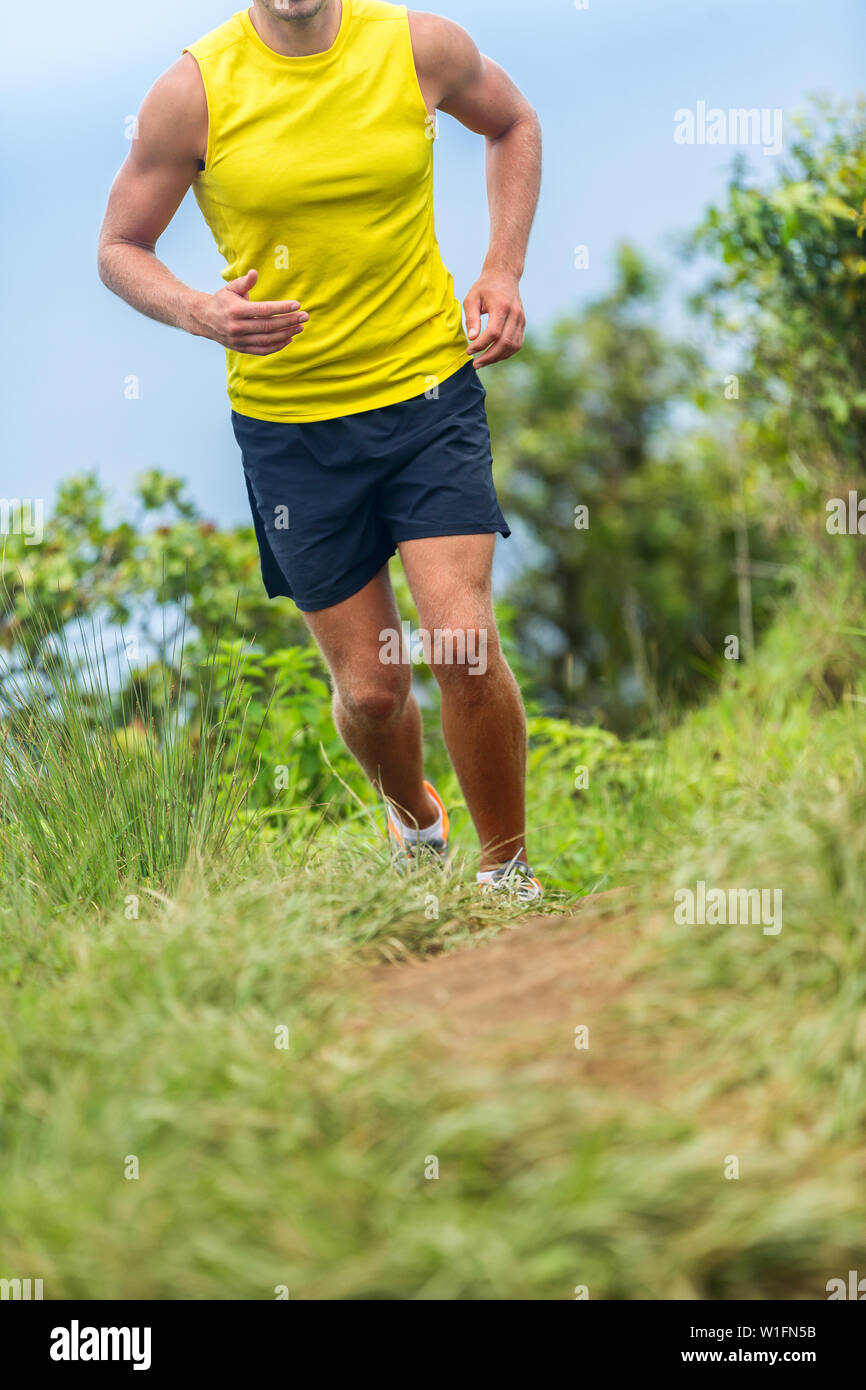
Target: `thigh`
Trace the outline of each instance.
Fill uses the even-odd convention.
[[[418,611],[421,626],[429,630],[434,628],[484,626],[494,632],[495,626],[492,593],[492,564],[496,538],[494,534],[477,534],[430,537],[403,541],[398,547],[409,586]]]
[[[359,677],[384,670],[382,659],[383,633],[400,631],[400,619],[387,564],[373,579],[349,598],[335,605],[313,612],[305,612],[303,616],[338,685],[352,683]]]

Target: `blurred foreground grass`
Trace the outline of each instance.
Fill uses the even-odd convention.
[[[588,1079],[575,1052],[572,1082],[531,1065],[454,1064],[420,1029],[398,1028],[386,1013],[354,1028],[366,996],[365,962],[460,948],[516,919],[480,906],[472,890],[467,821],[457,808],[458,861],[453,876],[394,877],[373,812],[334,826],[311,811],[224,861],[226,821],[214,813],[209,770],[146,782],[147,798],[167,798],[161,813],[120,815],[106,782],[106,763],[73,743],[27,820],[7,768],[0,833],[5,888],[0,906],[0,1276],[43,1278],[46,1298],[272,1299],[283,1285],[293,1298],[569,1299],[580,1284],[595,1298],[822,1298],[827,1280],[864,1264],[866,986],[864,948],[866,613],[854,570],[841,565],[787,608],[751,666],[732,666],[714,701],[653,742],[628,746],[599,731],[535,722],[530,793],[533,859],[554,885],[553,910],[598,887],[629,885],[622,912],[590,927],[628,988],[610,1005],[605,1047],[637,1043],[655,1082],[643,1090],[623,1083],[623,1059],[599,1057]],[[672,894],[701,880],[713,885],[783,889],[784,927],[775,937],[754,926],[676,926]],[[88,875],[101,891],[69,896],[43,856],[72,810],[91,816]],[[180,860],[129,851],[156,827],[172,831]],[[593,981],[574,979],[575,1022]],[[429,1155],[439,1158],[439,1180],[424,1179]],[[739,1159],[739,1179],[723,1177],[730,1155]],[[573,788],[578,766],[590,771],[586,790]],[[129,865],[160,871],[137,884]],[[208,814],[196,818],[197,786]]]

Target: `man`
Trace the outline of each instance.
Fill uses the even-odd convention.
[[[131,151],[112,188],[100,241],[99,270],[106,286],[149,317],[222,344],[227,350],[228,386],[268,594],[291,596],[302,611],[333,675],[335,720],[342,737],[388,804],[389,831],[399,858],[447,853],[448,813],[423,774],[420,713],[411,692],[410,665],[386,659],[382,640],[400,627],[387,561],[399,549],[440,688],[445,740],[481,844],[480,883],[530,902],[543,894],[528,864],[524,826],[525,720],[518,688],[500,650],[490,592],[495,533],[510,534],[496,499],[480,368],[518,352],[526,325],[518,289],[540,181],[540,131],[535,113],[508,77],[455,23],[377,0],[257,0],[186,50],[145,97]],[[432,148],[437,108],[485,137],[492,236],[481,274],[465,300],[466,328],[436,242],[432,206]],[[155,256],[155,246],[190,186],[227,262],[224,288],[211,295],[182,285]]]

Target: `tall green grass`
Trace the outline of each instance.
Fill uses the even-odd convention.
[[[96,624],[78,633],[48,637],[15,664],[0,662],[5,711],[0,730],[0,859],[8,892],[22,899],[32,892],[50,910],[84,902],[101,906],[116,900],[119,885],[169,892],[192,857],[218,862],[230,870],[241,850],[245,827],[239,818],[254,772],[254,745],[234,740],[234,758],[227,758],[230,740],[244,719],[237,661],[219,664],[207,657],[197,675],[201,692],[193,723],[185,694],[188,672],[182,641],[175,661],[118,681],[117,671],[126,665],[123,646],[108,648]]]
[[[550,1024],[563,1048],[502,1063],[484,1046],[454,1058],[447,1019],[433,1030],[371,1007],[368,963],[458,949],[472,956],[479,939],[518,924],[477,902],[458,808],[459,865],[448,879],[430,867],[403,880],[391,873],[373,802],[336,825],[316,809],[298,840],[264,829],[229,875],[217,872],[232,802],[173,842],[175,853],[142,865],[165,882],[129,919],[121,880],[140,865],[102,849],[119,876],[60,912],[45,910],[60,901],[63,877],[22,881],[16,907],[0,904],[1,1275],[43,1277],[46,1297],[271,1298],[285,1285],[293,1298],[569,1298],[580,1284],[595,1298],[824,1298],[827,1280],[864,1265],[866,1090],[866,928],[863,710],[866,696],[866,609],[856,569],[842,553],[826,571],[810,575],[750,666],[733,666],[714,700],[657,741],[625,747],[604,732],[535,724],[529,809],[540,864],[555,861],[565,900],[600,882],[630,885],[618,915],[586,920],[585,967],[573,977],[573,1008]],[[757,925],[680,927],[673,919],[673,893],[701,878],[712,884],[783,888],[784,929],[770,938]],[[575,1052],[571,1035],[612,981],[619,992],[595,1015],[589,1054]],[[95,794],[75,834],[101,837]],[[19,820],[17,853],[40,865],[28,825]],[[77,756],[90,755],[92,730],[85,715]],[[64,792],[50,817],[76,813]],[[588,787],[575,787],[575,767],[590,767]],[[439,1160],[438,1180],[424,1178],[430,1155]],[[740,1177],[724,1176],[733,1155]]]

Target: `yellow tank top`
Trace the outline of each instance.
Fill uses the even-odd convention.
[[[448,378],[468,361],[460,307],[435,238],[432,195],[434,122],[427,112],[416,75],[406,8],[377,0],[343,0],[341,26],[332,47],[321,54],[287,58],[268,48],[244,10],[187,49],[200,67],[208,106],[208,141],[204,167],[193,182],[194,195],[227,264],[222,277],[229,281],[256,267],[260,276],[251,297],[256,300],[298,300],[311,317],[303,333],[281,352],[264,357],[227,350],[228,391],[232,407],[241,414],[272,421],[319,421],[406,400]]]

